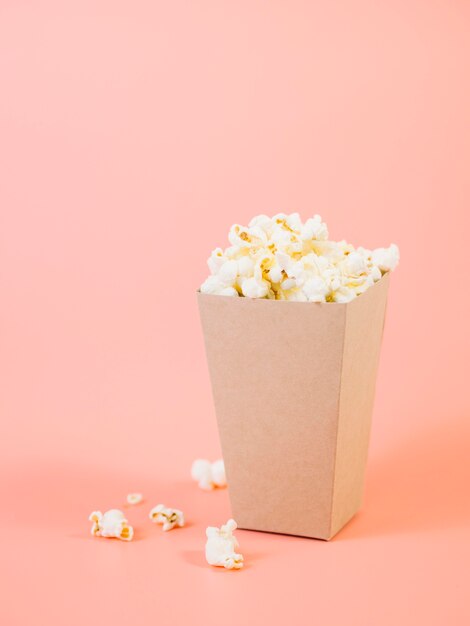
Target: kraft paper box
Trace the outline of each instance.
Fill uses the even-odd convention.
[[[380,281],[349,303],[324,303],[294,302],[197,294],[233,516],[240,528],[326,539],[332,538],[360,508],[361,504],[377,369],[386,308],[389,274],[385,274]]]

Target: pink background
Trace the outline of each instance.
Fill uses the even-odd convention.
[[[83,0],[39,2],[4,0],[0,4],[0,347],[1,413],[0,459],[2,544],[0,621],[7,626],[109,624],[166,624],[307,623],[360,626],[468,624],[469,503],[468,274],[470,5],[462,0],[322,2]],[[317,211],[327,220],[333,237],[372,247],[398,242],[403,260],[392,281],[379,378],[363,511],[330,543],[242,531],[238,533],[247,566],[241,573],[210,569],[203,561],[205,525],[224,523],[230,514],[227,492],[201,493],[187,478],[194,457],[218,458],[220,452],[194,292],[206,274],[205,260],[213,246],[225,244],[229,226],[259,213],[298,209],[305,218]],[[91,538],[87,518],[91,510],[121,506],[129,490],[143,490],[147,503],[127,512],[137,531],[132,544]],[[165,535],[147,520],[148,508],[159,502],[185,509],[189,527]]]

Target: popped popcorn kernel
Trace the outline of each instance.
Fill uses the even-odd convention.
[[[397,267],[400,257],[398,246],[395,244],[391,244],[389,248],[378,248],[372,252],[372,261],[382,272],[393,270]]]
[[[242,569],[244,559],[242,554],[235,552],[239,546],[238,542],[232,532],[237,528],[237,524],[234,519],[229,519],[226,524],[219,527],[207,527],[206,532],[207,542],[206,540],[205,554],[208,564],[229,569]]]
[[[135,505],[141,503],[143,499],[143,495],[141,493],[135,492],[137,493],[131,493],[127,495],[126,500],[129,505]]]
[[[122,511],[116,509],[112,509],[104,513],[104,514],[99,511],[92,512],[89,517],[89,521],[93,522],[91,530],[91,535],[98,536],[109,538],[117,538],[126,541],[132,540],[134,533],[132,526],[130,526]]]
[[[211,463],[210,461],[203,459],[198,459],[193,462],[191,469],[191,477],[196,481],[201,489],[209,491],[217,487],[219,488],[226,487],[227,483],[226,479],[224,461],[221,459]]]
[[[200,291],[205,294],[283,300],[299,302],[348,302],[363,293],[386,273],[395,269],[399,261],[399,249],[394,243],[388,248],[378,248],[372,251],[361,247],[356,248],[343,240],[338,242],[329,240],[328,227],[318,214],[303,223],[298,213],[285,214],[280,213],[271,217],[264,215],[255,216],[247,227],[237,224],[231,227],[228,237],[231,245],[227,249],[216,248],[207,261],[211,274],[200,287]]]
[[[176,527],[183,527],[185,522],[183,512],[179,510],[166,507],[162,504],[159,504],[152,509],[149,514],[150,519],[155,523],[162,524],[163,531],[169,531]]]

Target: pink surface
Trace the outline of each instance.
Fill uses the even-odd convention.
[[[4,0],[0,5],[0,326],[1,434],[0,439],[1,523],[0,622],[5,625],[162,624],[308,623],[361,626],[469,624],[468,565],[470,556],[468,334],[469,122],[469,4],[462,1],[333,2],[181,2],[105,1],[33,2]],[[205,525],[224,523],[230,514],[227,492],[202,493],[188,481],[189,466],[195,457],[218,458],[219,447],[194,291],[206,274],[205,260],[212,247],[223,244],[231,222],[246,222],[254,213],[293,209],[325,217],[333,237],[371,246],[399,243],[403,260],[392,280],[375,409],[364,509],[332,543],[239,531],[247,568],[235,573],[206,568],[203,557]],[[121,506],[128,491],[143,490],[147,503],[127,510],[137,536],[130,544],[90,537],[87,516],[93,510]],[[146,519],[149,508],[159,502],[185,509],[188,527],[165,534]]]

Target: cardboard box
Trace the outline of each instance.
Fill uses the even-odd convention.
[[[376,376],[385,315],[389,277],[387,273],[375,285],[349,303],[303,303],[197,294],[233,516],[241,528],[326,539],[332,538],[355,514],[361,505]]]

